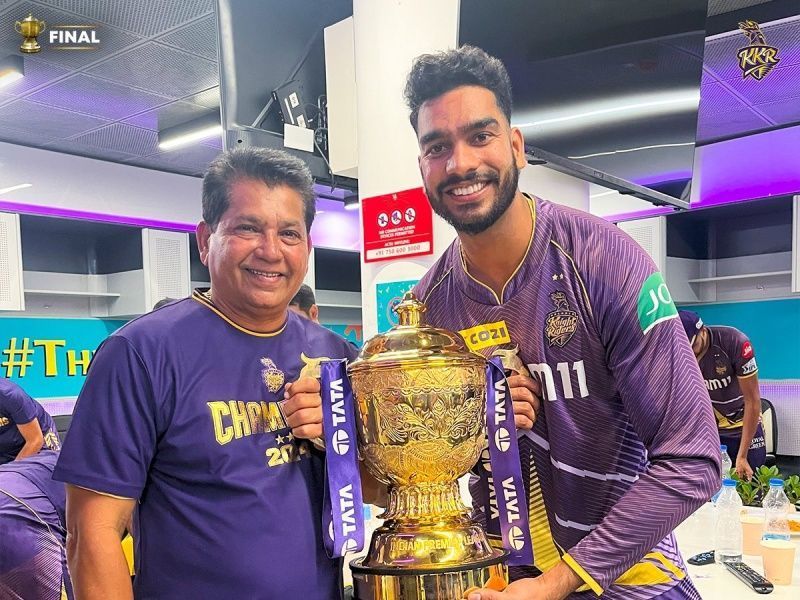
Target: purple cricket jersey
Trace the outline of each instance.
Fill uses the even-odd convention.
[[[17,426],[21,424],[26,424],[36,419],[40,426],[44,439],[43,448],[47,449],[58,450],[60,446],[56,426],[52,418],[41,405],[32,398],[20,387],[8,379],[0,378],[0,464],[7,463],[14,460],[26,442]]]
[[[66,541],[66,531],[64,523],[65,497],[64,485],[51,479],[58,455],[56,451],[44,450],[35,455],[0,466],[0,560],[0,598],[11,600],[61,600],[63,584],[66,590],[68,598],[72,598],[64,548]]]
[[[289,311],[285,327],[273,334],[260,334],[238,327],[217,311],[204,295],[196,291],[193,298],[175,302],[129,323],[105,341],[92,361],[54,477],[71,484],[139,501],[134,524],[136,577],[133,584],[136,598],[182,599],[187,598],[299,598],[321,600],[340,598],[341,561],[328,559],[322,541],[323,456],[304,440],[294,440],[280,409],[285,384],[316,371],[320,358],[354,358],[357,352],[345,339]]]
[[[714,326],[706,328],[710,336],[709,345],[704,355],[699,359],[698,363],[712,402],[719,429],[730,435],[737,430],[740,436],[744,415],[744,399],[737,379],[757,375],[758,369],[753,348],[746,335],[733,327]]]
[[[427,304],[430,324],[460,331],[470,348],[487,356],[500,355],[520,373],[530,372],[541,383],[544,399],[532,432],[518,432],[522,467],[528,488],[529,509],[536,567],[546,571],[562,557],[589,586],[588,598],[600,593],[611,600],[653,598],[676,586],[686,573],[672,530],[715,492],[719,485],[719,439],[699,369],[663,279],[648,255],[628,236],[612,224],[591,215],[534,198],[530,201],[535,227],[527,255],[504,289],[502,299],[467,273],[457,239],[417,286],[417,293]],[[699,598],[690,583],[684,598]],[[480,486],[473,486],[481,506]]]

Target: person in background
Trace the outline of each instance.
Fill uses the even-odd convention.
[[[310,286],[303,284],[289,304],[289,309],[299,315],[309,319],[316,323],[319,323],[318,317],[319,310],[316,304],[314,293]]]
[[[0,466],[0,598],[7,600],[60,600],[63,594],[71,600],[73,596],[66,558],[65,493],[64,485],[51,479],[58,453],[46,448],[37,454]]]
[[[315,376],[322,358],[353,359],[356,352],[344,339],[287,309],[307,272],[315,205],[310,172],[302,161],[279,150],[242,148],[220,154],[210,165],[203,179],[202,221],[196,229],[201,260],[209,269],[212,286],[133,320],[106,339],[93,358],[54,477],[67,483],[68,556],[76,594],[82,600],[135,598],[303,598],[307,600],[332,600],[341,597],[341,561],[329,559],[324,549],[322,525],[325,456],[307,441],[322,436],[321,390]],[[136,572],[133,589],[119,541],[132,514]]]
[[[680,317],[696,358],[708,392],[717,422],[721,444],[725,444],[737,475],[741,478],[750,480],[754,470],[766,462],[766,446],[761,416],[761,398],[758,381],[758,368],[753,347],[747,336],[736,328],[724,326],[706,326],[696,312],[681,309]]]
[[[501,62],[475,47],[468,47],[417,57],[404,90],[420,151],[418,163],[431,208],[454,227],[458,236],[416,287],[417,295],[427,303],[427,323],[461,332],[470,348],[487,356],[503,351],[516,372],[508,378],[516,418],[523,477],[527,484],[535,565],[510,568],[513,581],[503,593],[484,589],[471,594],[469,600],[594,598],[599,595],[608,600],[695,599],[700,597],[686,573],[673,533],[676,526],[711,497],[719,487],[719,445],[705,387],[660,272],[640,246],[613,224],[592,215],[523,194],[518,187],[519,171],[527,165],[522,131],[511,126],[511,92],[508,74]],[[488,474],[479,464],[472,491],[478,506],[487,506]]]
[[[152,310],[156,310],[171,303],[176,301],[177,299],[169,297],[165,297],[160,300],[154,304]]]
[[[44,448],[58,451],[60,444],[56,426],[52,418],[41,405],[28,395],[20,386],[5,378],[0,378],[0,465],[34,455]]]

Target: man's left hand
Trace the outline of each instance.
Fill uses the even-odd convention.
[[[323,420],[320,382],[316,378],[302,377],[295,382],[285,385],[285,399],[281,406],[288,425],[292,430],[293,437],[307,439],[321,438],[323,434]]]
[[[749,464],[747,457],[737,457],[736,461],[735,470],[739,478],[747,481],[751,480],[753,474],[753,470]]]
[[[541,403],[540,399],[541,389],[539,382],[528,376],[514,373],[507,378],[508,383],[513,403],[513,407],[516,427],[520,429],[530,430],[533,426],[536,420],[538,411],[540,410]]]
[[[502,592],[487,589],[483,589],[469,594],[468,600],[561,600],[564,596],[557,593],[549,587],[547,583],[541,576],[533,579],[522,579],[509,584],[507,588]]]

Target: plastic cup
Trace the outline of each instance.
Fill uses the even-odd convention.
[[[793,572],[796,546],[791,541],[771,539],[773,540],[762,540],[760,544],[762,552],[765,577],[775,585],[791,585]]]
[[[743,539],[743,554],[756,556],[761,555],[762,551],[760,544],[765,521],[763,517],[752,515],[741,515],[740,520],[742,525]]]

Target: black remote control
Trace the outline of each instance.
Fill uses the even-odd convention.
[[[744,563],[739,561],[723,563],[728,570],[745,583],[756,592],[762,594],[767,594],[772,592],[774,588],[773,584],[766,579],[750,567]]]
[[[688,563],[692,565],[698,566],[702,566],[715,563],[715,554],[714,550],[705,552],[700,553],[688,559]]]

